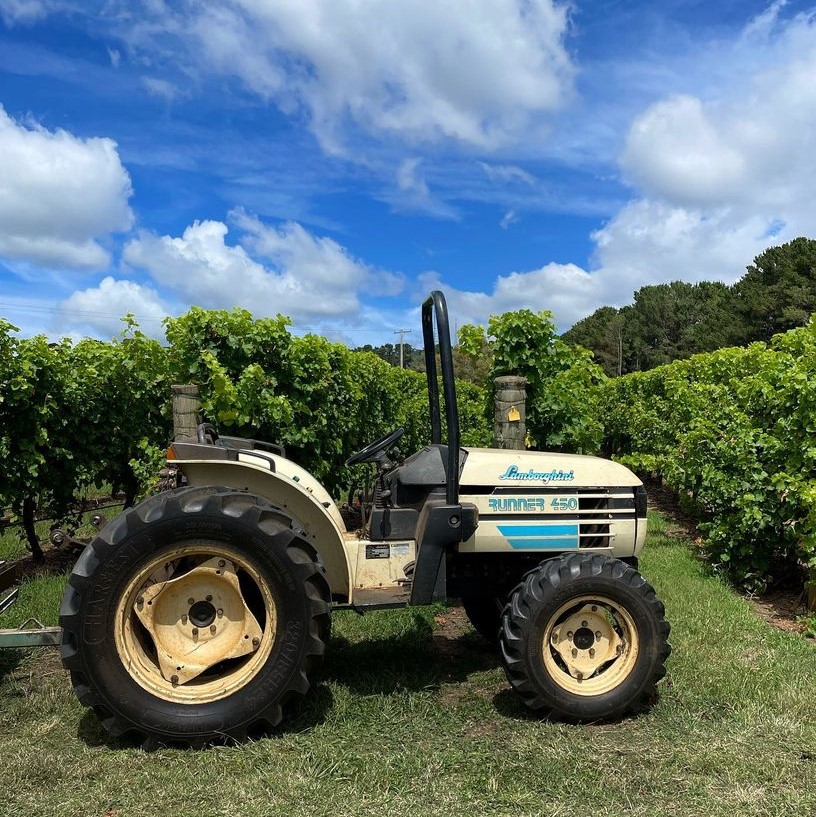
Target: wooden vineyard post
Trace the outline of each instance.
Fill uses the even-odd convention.
[[[495,448],[522,450],[526,449],[526,378],[519,376],[510,375],[495,378],[494,427],[494,444]]]
[[[199,394],[199,389],[197,385],[172,385],[173,435],[173,441],[197,441],[197,426],[199,422],[200,405]]]

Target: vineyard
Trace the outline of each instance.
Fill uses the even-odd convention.
[[[418,449],[430,436],[423,374],[391,366],[372,353],[353,351],[314,335],[294,336],[285,317],[254,319],[246,310],[208,311],[196,308],[166,324],[167,344],[146,337],[131,320],[120,337],[107,344],[91,339],[50,343],[44,338],[19,339],[10,324],[0,321],[0,453],[6,464],[0,477],[0,505],[11,509],[35,547],[34,518],[64,516],[83,493],[105,485],[133,500],[157,473],[170,431],[170,383],[199,383],[205,415],[229,433],[279,442],[340,499],[351,479],[344,455],[397,426],[405,426],[404,450]],[[611,455],[641,474],[658,475],[700,519],[711,560],[742,586],[758,588],[797,565],[816,566],[816,323],[775,336],[770,342],[706,353],[644,372],[609,380],[587,351],[558,339],[550,315],[525,310],[492,317],[486,330],[464,326],[460,334],[460,355],[488,359],[486,383],[457,382],[464,445],[491,445],[491,383],[494,376],[513,373],[528,378],[528,437],[535,448]]]
[[[723,349],[607,382],[602,389],[601,400],[607,452],[640,473],[656,473],[679,494],[681,501],[699,516],[710,558],[738,583],[750,589],[763,587],[771,578],[783,575],[799,564],[816,566],[816,325],[812,320],[807,326],[774,336],[770,343],[754,343],[747,347]]]
[[[339,496],[349,481],[344,456],[397,425],[406,427],[405,445],[411,449],[427,442],[430,434],[423,374],[394,368],[372,353],[358,352],[316,336],[294,337],[285,318],[254,320],[247,311],[210,312],[194,308],[183,316],[168,321],[166,346],[144,335],[131,320],[121,336],[108,344],[89,339],[49,343],[43,336],[20,340],[9,323],[0,321],[0,456],[6,464],[0,476],[0,504],[19,520],[37,556],[36,518],[63,518],[83,493],[103,485],[122,492],[129,504],[156,475],[171,432],[171,383],[199,383],[205,416],[233,434],[276,441]],[[459,383],[458,396],[465,445],[488,445],[490,437],[483,390],[470,383]]]

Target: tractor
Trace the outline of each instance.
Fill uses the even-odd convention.
[[[220,741],[237,742],[275,727],[292,701],[306,694],[328,645],[332,610],[364,611],[460,600],[475,629],[495,644],[509,682],[529,709],[546,717],[578,722],[607,721],[645,710],[653,703],[670,649],[663,605],[637,568],[646,533],[646,492],[640,480],[622,465],[593,456],[461,447],[448,315],[444,294],[435,290],[422,305],[422,320],[431,430],[431,443],[406,458],[393,452],[404,429],[397,428],[349,456],[347,464],[374,463],[373,497],[358,531],[348,531],[334,499],[316,479],[272,443],[218,435],[212,427],[199,426],[198,441],[174,441],[167,453],[179,486],[151,496],[108,522],[82,552],[73,570],[60,608],[61,656],[79,702],[93,709],[112,736],[134,733],[147,743],[198,746]]]

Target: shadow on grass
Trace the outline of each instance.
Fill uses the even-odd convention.
[[[436,689],[440,684],[465,682],[470,674],[498,667],[498,655],[495,648],[475,633],[469,632],[454,636],[433,633],[426,623],[417,618],[416,627],[396,636],[367,639],[353,644],[341,636],[332,639],[322,673],[322,677],[348,687],[355,695],[377,695],[393,693],[399,690],[414,691]]]
[[[316,675],[316,683],[305,697],[293,699],[286,707],[283,722],[269,731],[259,730],[257,737],[305,732],[324,722],[333,704],[332,692],[327,682],[343,685],[356,695],[379,695],[407,691],[435,690],[442,684],[465,682],[470,674],[496,668],[499,662],[496,648],[471,631],[452,636],[433,631],[426,621],[416,615],[412,627],[398,635],[352,642],[342,636],[332,636],[321,670]],[[142,739],[135,735],[112,737],[92,711],[86,711],[79,723],[77,733],[79,740],[91,747],[104,746],[112,750],[130,750],[144,746]]]
[[[25,656],[26,650],[16,648],[0,649],[0,684],[13,674],[20,664]]]

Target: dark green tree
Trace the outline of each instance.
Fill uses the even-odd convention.
[[[780,246],[769,248],[754,259],[754,264],[748,267],[745,276],[734,286],[735,310],[741,324],[742,334],[736,342],[742,344],[757,340],[769,340],[773,335],[805,324],[812,313],[816,311],[816,240],[801,237]]]

